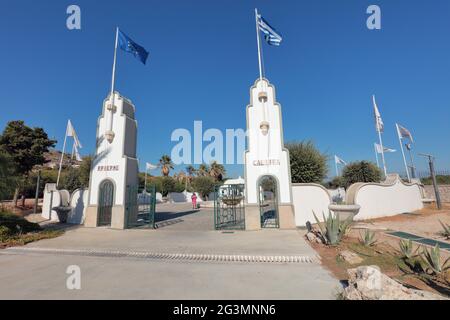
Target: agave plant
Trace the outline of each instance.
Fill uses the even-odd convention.
[[[426,248],[424,246],[421,255],[421,257],[426,267],[426,270],[430,272],[431,274],[435,274],[439,275],[445,272],[450,269],[450,258],[449,258],[442,264],[441,265],[440,249],[438,244],[437,243],[435,247],[429,250]]]
[[[400,251],[402,255],[402,258],[410,259],[416,256],[416,252],[418,251],[418,247],[414,252],[413,249],[413,243],[411,239],[407,240],[400,240],[399,245]]]
[[[440,233],[448,239],[450,239],[450,225],[445,224],[445,223],[440,220],[439,221],[443,229],[444,230]]]
[[[361,235],[360,233],[360,241],[364,246],[369,247],[370,247],[376,244],[377,240],[375,238],[375,232],[373,232],[368,229],[366,229],[364,235]]]
[[[352,221],[352,217],[351,216],[347,219],[345,221],[341,221],[338,213],[334,215],[330,211],[327,219],[322,211],[323,217],[323,221],[324,227],[317,217],[313,210],[313,214],[319,227],[320,231],[320,235],[324,243],[330,245],[335,245],[339,244],[343,237],[346,233]]]

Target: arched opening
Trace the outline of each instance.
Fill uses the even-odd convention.
[[[114,204],[114,195],[115,197],[114,188],[114,183],[110,180],[105,180],[100,184],[99,189],[98,215],[98,226],[110,226],[112,217],[112,208]]]
[[[258,184],[258,189],[261,220],[261,228],[279,228],[278,202],[278,184],[276,179],[271,176],[267,175],[260,178]]]

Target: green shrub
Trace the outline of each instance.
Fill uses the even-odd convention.
[[[161,192],[164,197],[166,197],[170,192],[174,192],[175,190],[176,184],[176,180],[173,178],[169,176],[162,176],[161,178],[160,176],[161,186]]]
[[[352,218],[351,216],[344,221],[341,221],[339,214],[333,215],[330,211],[327,219],[323,212],[324,225],[323,227],[321,222],[320,222],[315,213],[313,212],[315,219],[320,230],[320,236],[323,242],[328,245],[338,245],[346,234],[348,229],[352,222]]]
[[[450,184],[450,175],[436,175],[436,181],[438,185],[445,184],[443,185],[447,185]],[[426,178],[421,178],[421,182],[425,185],[432,185],[432,181],[431,177],[424,177]]]
[[[340,176],[336,176],[338,177],[335,177],[330,181],[324,184],[325,187],[331,189],[345,188],[346,186],[344,178]]]
[[[366,229],[364,235],[360,234],[360,243],[367,247],[370,247],[375,245],[377,241],[375,238],[375,232],[373,232],[368,229]]]
[[[195,177],[192,182],[192,186],[195,192],[197,192],[202,196],[200,197],[205,198],[212,192],[214,192],[216,184],[215,179],[209,176],[198,176],[200,177]]]
[[[286,148],[289,150],[292,182],[295,183],[321,183],[328,173],[328,169],[327,165],[328,157],[317,149],[311,141],[304,141],[300,142],[291,142],[286,144]]]
[[[24,218],[8,212],[2,211],[0,214],[0,227],[2,227],[2,235],[12,235],[33,232],[41,230],[41,228],[38,224],[29,222]]]
[[[342,176],[345,182],[346,187],[349,187],[351,184],[361,182],[380,182],[382,175],[380,169],[374,164],[370,162],[366,161],[355,162],[351,163],[344,167],[343,171]]]

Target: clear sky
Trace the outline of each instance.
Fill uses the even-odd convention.
[[[193,129],[193,120],[203,120],[203,128],[245,128],[245,108],[249,101],[249,88],[258,76],[254,13],[254,8],[258,7],[263,16],[282,33],[284,40],[280,47],[264,46],[266,76],[277,88],[278,100],[282,106],[285,141],[310,139],[331,156],[337,154],[346,161],[367,159],[374,161],[373,143],[377,140],[370,96],[375,93],[386,128],[383,140],[388,147],[399,148],[395,130],[395,121],[411,130],[416,141],[416,152],[427,152],[437,156],[437,168],[450,168],[450,2],[446,0],[419,1],[403,0],[282,0],[218,0],[38,1],[0,1],[0,35],[3,44],[0,53],[0,128],[8,121],[22,119],[29,125],[42,127],[62,145],[67,119],[71,119],[84,146],[82,154],[94,153],[96,125],[102,102],[110,88],[115,26],[119,26],[127,35],[151,52],[146,67],[129,54],[119,51],[116,89],[136,104],[138,125],[138,155],[142,170],[146,161],[156,163],[162,154],[169,154],[175,143],[170,141],[171,132],[177,128]],[[382,12],[382,30],[371,31],[366,28],[366,8],[372,4],[380,5]],[[81,6],[82,30],[71,31],[66,28],[66,9],[71,3]],[[401,152],[386,155],[389,171],[403,170]],[[242,174],[243,166],[227,166],[230,177]],[[426,161],[416,158],[419,169],[426,169]],[[334,174],[334,164],[330,160],[330,173]]]

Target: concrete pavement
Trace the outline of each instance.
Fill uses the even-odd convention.
[[[81,227],[72,228],[59,238],[44,240],[26,245],[25,249],[0,251],[0,299],[333,299],[340,285],[315,259],[316,254],[303,238],[303,230],[264,230],[256,232],[228,232],[195,230],[210,219],[210,213],[206,209],[194,213],[184,214],[175,212],[173,218],[184,220],[155,230],[141,229],[120,231],[103,228],[92,229]],[[141,259],[134,257],[135,253],[141,254],[152,253],[175,255],[199,254],[204,255],[238,255],[258,257],[289,256],[311,257],[316,263],[287,263],[275,262],[265,263],[222,260],[207,260],[171,259],[157,258]],[[67,276],[66,270],[69,265],[78,265],[81,269],[82,290],[67,290],[66,285]],[[106,252],[110,251],[130,253],[130,255],[90,255],[85,252]],[[79,250],[80,254],[71,254],[75,250]]]

